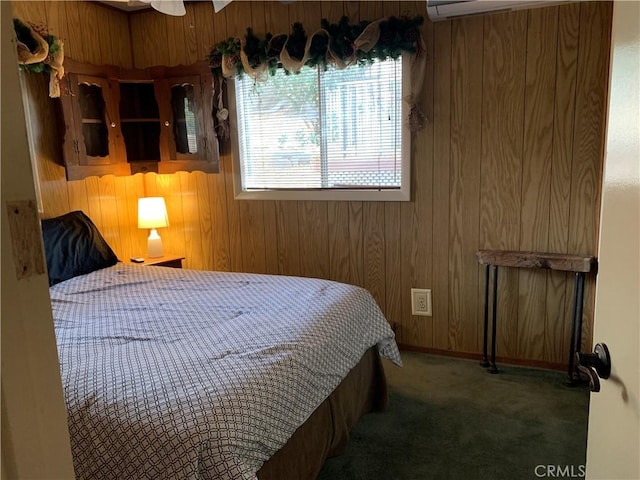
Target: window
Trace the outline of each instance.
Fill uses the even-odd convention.
[[[247,75],[236,79],[231,92],[232,124],[234,135],[234,155],[236,198],[262,199],[337,200],[409,200],[410,135],[403,121],[404,113],[403,91],[408,91],[408,60],[390,60],[340,70],[331,66],[327,69],[304,67],[299,74],[287,74],[282,68],[263,82],[256,82]]]

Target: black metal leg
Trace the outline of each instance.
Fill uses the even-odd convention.
[[[581,318],[582,314],[582,299],[578,297],[582,297],[581,289],[582,291],[584,286],[580,287],[580,278],[584,279],[582,273],[576,273],[574,288],[574,296],[572,320],[572,325],[570,341],[570,352],[569,356],[568,379],[567,381],[569,385],[575,385],[575,380],[574,376],[575,370],[575,366],[574,361],[576,349],[578,330],[578,310]],[[580,330],[581,328],[581,320],[580,322]]]
[[[485,270],[485,281],[484,304],[484,320],[483,343],[483,356],[480,365],[484,367],[488,367],[489,363],[487,355],[488,326],[489,304],[489,290],[490,270],[490,266],[491,265],[487,264]]]
[[[584,290],[584,284],[585,280],[584,273],[578,271],[576,281],[578,283],[577,290],[577,301],[576,317],[577,323],[576,333],[575,352],[577,353],[581,351],[582,330],[583,316]]]
[[[493,274],[493,300],[492,323],[492,335],[491,358],[490,365],[488,369],[488,373],[499,373],[495,362],[496,354],[496,335],[497,313],[497,296],[498,274],[498,268],[496,264],[493,267],[494,276]]]

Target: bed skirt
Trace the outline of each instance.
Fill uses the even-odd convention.
[[[285,445],[263,464],[257,475],[259,480],[283,480],[287,479],[312,480],[316,478],[326,458],[342,454],[348,442],[350,430],[365,412],[383,410],[387,404],[387,388],[382,364],[376,347],[372,347],[365,353],[360,361],[330,395],[295,432]]]

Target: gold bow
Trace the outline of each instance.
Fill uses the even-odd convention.
[[[60,96],[60,90],[59,81],[63,78],[64,74],[63,59],[64,61],[63,42],[57,38],[54,39],[54,45],[56,46],[55,53],[50,53],[50,47],[46,40],[28,24],[25,24],[36,44],[34,51],[31,51],[23,42],[17,41],[17,47],[18,63],[22,65],[30,65],[39,63],[43,63],[49,67],[50,80],[49,87],[49,97],[56,98]]]

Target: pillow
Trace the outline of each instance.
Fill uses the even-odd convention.
[[[115,254],[101,235],[89,217],[81,211],[74,211],[58,217],[42,220],[42,228],[45,252],[50,286],[54,285],[68,279],[114,265],[118,260]]]

